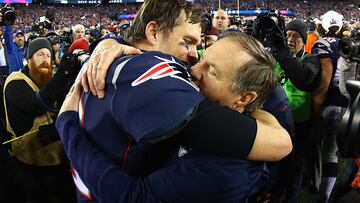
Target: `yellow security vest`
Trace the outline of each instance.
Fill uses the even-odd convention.
[[[12,153],[18,160],[27,164],[39,166],[44,166],[59,165],[63,157],[63,147],[60,141],[56,141],[46,146],[44,146],[40,143],[36,137],[39,127],[43,125],[47,125],[53,123],[54,121],[51,117],[51,112],[47,112],[41,116],[35,117],[32,128],[24,134],[34,132],[21,139],[12,142]],[[16,136],[13,130],[9,121],[6,103],[6,98],[5,91],[7,86],[11,81],[18,80],[24,80],[35,92],[39,92],[40,90],[32,80],[20,71],[17,71],[10,74],[5,82],[3,96],[4,94],[4,104],[6,117],[7,131],[11,133],[13,138],[17,137]]]

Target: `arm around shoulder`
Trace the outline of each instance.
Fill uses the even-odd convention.
[[[292,150],[292,144],[290,136],[287,131],[283,128],[281,126],[275,118],[271,114],[266,112],[262,110],[255,110],[251,115],[256,119],[257,127],[257,131],[255,140],[252,148],[247,158],[249,160],[275,161],[280,160],[288,155]]]

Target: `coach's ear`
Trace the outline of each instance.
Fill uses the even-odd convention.
[[[153,45],[156,43],[157,38],[157,34],[159,27],[159,26],[156,21],[151,21],[147,24],[145,32],[147,40]]]
[[[233,104],[232,109],[237,111],[242,112],[247,109],[245,108],[252,103],[257,97],[257,93],[254,91],[247,91],[245,92],[239,93],[237,97],[235,97],[235,100]]]

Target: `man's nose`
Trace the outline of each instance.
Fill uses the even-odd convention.
[[[200,81],[202,77],[202,73],[200,64],[197,64],[193,66],[190,69],[190,74],[192,77],[193,81]]]
[[[192,65],[196,64],[196,63],[198,60],[198,55],[197,51],[196,46],[192,47],[191,47],[187,55],[188,56],[189,64]]]

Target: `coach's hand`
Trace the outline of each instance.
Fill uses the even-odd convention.
[[[81,85],[80,81],[76,81],[71,88],[65,99],[59,112],[59,115],[64,112],[67,111],[78,111],[78,109],[80,98],[82,92],[81,89]]]
[[[94,50],[90,58],[87,69],[83,72],[82,79],[82,85],[85,92],[91,91],[93,94],[99,98],[103,98],[105,93],[105,79],[107,72],[115,58],[126,55],[132,55],[141,53],[140,50],[132,47],[120,44],[114,39],[105,39],[98,44]]]

